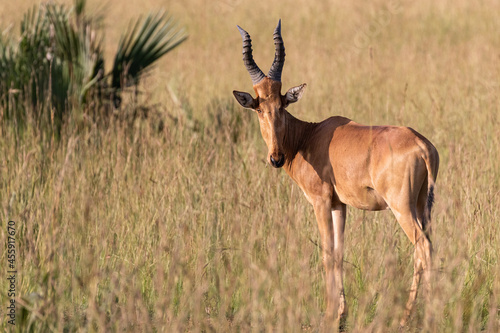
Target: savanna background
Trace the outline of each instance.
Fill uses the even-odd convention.
[[[239,0],[203,1],[132,0],[103,2],[88,0],[87,13],[102,13],[106,67],[111,65],[121,34],[141,15],[166,9],[190,37],[162,58],[136,88],[123,93],[121,104],[106,116],[98,117],[102,109],[94,104],[68,103],[62,121],[55,131],[45,119],[51,119],[52,108],[25,103],[20,117],[8,117],[12,103],[0,105],[0,241],[2,250],[7,248],[7,221],[16,221],[17,313],[15,330],[7,322],[7,254],[0,251],[0,330],[43,332],[51,331],[130,332],[319,331],[326,304],[318,232],[312,209],[301,192],[283,171],[270,167],[265,160],[267,152],[254,113],[238,106],[232,95],[232,89],[252,92],[251,80],[243,65],[237,23],[252,35],[255,62],[267,73],[274,56],[272,33],[280,17],[287,55],[282,78],[284,89],[303,83],[309,84],[302,101],[289,107],[289,112],[306,121],[319,121],[331,115],[343,115],[363,124],[386,124],[410,126],[429,138],[439,151],[441,160],[433,212],[434,282],[431,300],[425,305],[421,296],[405,332],[498,332],[500,328],[500,95],[500,4],[496,1],[417,1],[378,0],[366,2],[320,1],[259,2]],[[389,211],[373,213],[349,208],[346,227],[345,284],[349,313],[344,329],[348,332],[396,332],[409,291],[413,269],[413,248]],[[3,40],[20,38],[19,26],[25,12],[40,1],[22,0],[0,3],[0,29]],[[433,321],[424,316],[426,308],[434,313]],[[74,2],[60,1],[70,7]]]

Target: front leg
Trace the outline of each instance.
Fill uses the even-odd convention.
[[[343,293],[342,271],[343,247],[343,239],[345,219],[345,205],[340,205],[332,209],[331,195],[327,198],[322,198],[315,200],[313,204],[321,238],[322,256],[323,263],[325,270],[325,277],[327,305],[326,314],[327,320],[340,319],[346,312],[345,299]],[[337,317],[334,316],[337,311]]]
[[[334,241],[334,272],[336,288],[340,297],[338,312],[338,318],[344,318],[347,314],[347,307],[345,299],[343,281],[343,264],[344,242],[344,234],[346,215],[346,204],[339,203],[333,207],[332,212],[333,223]]]

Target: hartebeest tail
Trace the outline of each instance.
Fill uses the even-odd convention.
[[[267,77],[253,60],[250,35],[238,26],[243,42],[243,58],[245,66],[251,77],[256,97],[244,92],[233,91],[234,96],[243,107],[257,111],[262,136],[268,148],[268,162],[276,168],[282,167],[303,191],[307,199],[313,206],[320,234],[326,285],[327,317],[331,319],[337,312],[337,320],[347,314],[343,283],[343,252],[346,205],[367,210],[391,209],[409,240],[415,245],[413,281],[402,324],[403,326],[413,307],[422,272],[428,288],[430,282],[432,247],[430,239],[431,212],[434,195],[434,190],[439,164],[439,157],[436,148],[422,135],[407,127],[381,126],[365,126],[343,117],[331,117],[319,123],[306,123],[294,117],[286,111],[287,106],[301,98],[305,89],[305,84],[289,89],[285,95],[281,94],[281,74],[285,57],[280,21],[274,32],[275,58]]]
[[[424,219],[422,219],[422,228],[429,238],[432,232],[431,213],[434,202],[434,192],[435,184],[437,177],[439,166],[439,156],[436,150],[436,153],[432,162],[428,157],[424,159],[427,170],[427,196],[424,213]]]

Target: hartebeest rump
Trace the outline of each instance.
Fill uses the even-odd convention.
[[[401,325],[405,324],[415,301],[421,273],[429,286],[432,247],[430,237],[431,210],[433,202],[433,193],[439,165],[438,152],[431,142],[411,128],[390,126],[365,126],[340,116],[332,117],[318,123],[310,123],[299,120],[286,111],[286,107],[300,99],[305,89],[305,84],[289,89],[285,95],[281,95],[281,74],[285,56],[280,20],[274,32],[275,58],[267,77],[259,68],[253,60],[250,35],[238,26],[243,40],[243,61],[251,76],[256,97],[244,92],[232,91],[241,106],[257,111],[261,132],[268,149],[268,162],[276,168],[283,167],[287,173],[299,186],[314,209],[321,238],[322,256],[326,278],[326,295],[327,303],[326,316],[333,319],[337,309],[337,320],[346,315],[347,311],[343,285],[343,254],[346,205],[372,211],[391,209],[410,241],[415,245],[414,258],[414,274],[410,293]]]

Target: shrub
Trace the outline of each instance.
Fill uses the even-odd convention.
[[[74,6],[70,8],[54,3],[42,4],[29,10],[24,16],[21,25],[19,41],[14,41],[12,37],[0,40],[0,119],[1,123],[10,121],[19,128],[23,128],[29,118],[39,127],[46,127],[58,133],[67,114],[76,110],[83,110],[95,118],[102,119],[109,117],[111,110],[120,108],[122,93],[127,89],[138,85],[140,80],[148,71],[156,61],[183,42],[188,36],[165,12],[148,14],[145,18],[140,18],[121,36],[111,70],[106,74],[103,47],[102,15],[87,15],[85,11],[86,0],[75,0]]]

